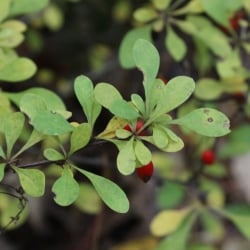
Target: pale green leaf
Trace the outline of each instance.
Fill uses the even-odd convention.
[[[156,9],[161,10],[163,10],[167,8],[170,4],[172,0],[152,0],[153,3],[156,8]]]
[[[117,157],[117,166],[120,173],[124,175],[129,175],[133,173],[135,169],[136,165],[136,159],[134,149],[134,141],[132,137],[130,140],[126,142],[126,143],[120,150]]]
[[[0,5],[0,22],[6,18],[9,12],[9,8],[10,6],[11,0],[1,0]]]
[[[137,68],[142,71],[143,75],[143,83],[145,91],[146,106],[146,110],[151,110],[150,104],[150,100],[151,92],[152,91],[156,76],[157,76],[160,62],[160,59],[159,54],[157,50],[153,45],[153,44],[148,41],[144,39],[140,39],[135,42],[133,49],[133,55],[135,63]]]
[[[158,13],[152,8],[148,7],[142,7],[140,8],[135,11],[133,17],[134,15],[135,20],[141,22],[145,23],[154,20],[152,19],[156,19],[158,17]]]
[[[50,135],[59,135],[67,133],[72,131],[74,129],[73,128],[64,117],[59,114],[55,112],[47,111],[40,111],[42,112],[36,114],[32,120],[31,123],[34,127],[37,130],[43,134]]]
[[[184,147],[184,143],[183,140],[172,131],[170,129],[164,128],[167,134],[168,134],[169,140],[167,146],[164,148],[162,148],[160,149],[166,152],[175,152],[179,151]]]
[[[158,126],[154,126],[153,129],[153,140],[155,145],[159,148],[163,148],[167,147],[169,141],[167,133],[160,127]]]
[[[47,6],[49,2],[49,0],[36,0],[35,4],[33,0],[13,0],[12,3],[10,10],[10,15],[14,16],[15,15],[25,14],[30,13],[36,12],[41,10]]]
[[[9,157],[11,153],[13,147],[17,140],[20,136],[24,125],[25,119],[23,114],[19,112],[9,114],[4,120],[3,123],[3,131],[2,131],[4,134],[7,146],[7,156]]]
[[[33,76],[35,73],[37,69],[36,66],[30,59],[26,58],[16,58],[16,59],[7,64],[3,67],[0,70],[0,80],[12,82],[16,82],[25,80]]]
[[[74,128],[70,138],[70,149],[69,153],[70,155],[87,145],[91,137],[91,128],[89,124],[88,123],[84,123]]]
[[[172,78],[163,89],[161,95],[162,96],[159,96],[158,102],[155,110],[153,114],[152,115],[153,117],[157,117],[174,109],[179,106],[183,103],[190,97],[193,92],[195,88],[195,84],[193,79],[189,77],[185,76],[179,76]]]
[[[178,62],[182,60],[185,56],[187,51],[187,47],[183,39],[173,30],[171,26],[168,26],[166,32],[167,32],[165,42],[166,47],[169,53],[173,58],[174,60]]]
[[[13,158],[15,158],[31,147],[42,140],[43,139],[43,135],[37,131],[35,130],[33,130],[29,138],[23,146],[15,155]]]
[[[43,172],[37,169],[27,169],[15,167],[13,167],[14,170],[17,174],[19,178],[20,183],[24,191],[29,195],[33,197],[39,197],[43,195],[45,190],[45,176]]]
[[[79,194],[79,185],[77,181],[75,180],[71,169],[67,166],[63,169],[61,177],[58,178],[54,183],[52,187],[52,192],[56,195],[54,199],[57,204],[61,206],[68,206],[75,202]]]
[[[54,161],[63,160],[65,158],[63,154],[59,152],[55,149],[51,148],[46,148],[43,153],[43,154],[46,159],[50,161]]]
[[[136,110],[131,104],[126,101],[122,99],[116,99],[118,100],[114,100],[108,110],[116,116],[124,119],[131,120],[137,119],[139,117],[139,113]]]
[[[87,77],[82,75],[78,76],[75,80],[74,86],[74,90],[78,100],[80,103],[86,116],[88,121],[91,125],[92,128],[97,118],[101,111],[101,107],[96,101],[94,98],[94,89],[92,81]]]
[[[132,102],[135,106],[138,111],[143,115],[145,114],[145,105],[144,101],[140,95],[136,94],[132,94],[131,96],[131,100]]]
[[[126,213],[129,209],[129,202],[125,193],[121,190],[119,186],[118,186],[113,182],[101,176],[96,175],[85,170],[79,168],[75,166],[74,168],[81,173],[87,177],[93,185],[99,195],[106,205],[112,209],[113,210],[120,213]]]
[[[135,42],[140,38],[150,41],[152,40],[151,37],[151,26],[146,25],[146,26],[130,30],[125,36],[122,41],[119,50],[119,58],[121,65],[125,68],[131,68],[135,67],[135,63],[133,55],[133,47]]]
[[[97,84],[94,90],[94,94],[97,101],[103,106],[108,109],[109,109],[114,101],[123,99],[120,93],[115,87],[110,84],[106,83],[101,83]]]
[[[136,140],[134,146],[134,152],[137,159],[142,165],[146,165],[152,160],[152,156],[151,152],[144,144],[141,140]]]
[[[184,127],[189,129],[197,133],[205,136],[214,137],[224,136],[230,132],[230,122],[226,115],[221,112],[214,109],[208,108],[201,108],[195,110],[184,116],[178,119],[172,121],[173,124],[177,124]]]

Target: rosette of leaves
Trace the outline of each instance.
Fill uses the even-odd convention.
[[[177,108],[187,100],[192,94],[195,88],[195,84],[192,78],[185,76],[179,76],[172,79],[165,85],[161,80],[156,78],[159,66],[159,55],[155,47],[149,41],[140,38],[133,46],[133,56],[134,64],[143,72],[143,85],[145,92],[145,100],[140,96],[136,94],[131,94],[131,101],[124,100],[117,89],[108,83],[100,83],[96,85],[94,92],[97,101],[114,115],[107,127],[97,138],[105,139],[110,141],[118,147],[119,151],[117,159],[117,165],[120,172],[125,175],[132,174],[136,167],[147,164],[151,161],[152,156],[148,146],[148,142],[164,152],[175,152],[181,150],[184,145],[182,140],[171,128],[172,125],[179,125],[200,134],[205,136],[216,137],[226,135],[229,131],[229,120],[224,114],[216,110],[209,108],[202,108],[196,109],[181,117],[173,119],[169,112]],[[133,128],[139,119],[145,122],[140,131],[147,130],[149,134],[132,133],[124,128],[125,124],[130,124]]]
[[[36,12],[44,8],[48,4],[49,0],[40,0],[36,1],[26,0],[2,0],[0,4],[0,80],[5,81],[12,82],[16,82],[25,80],[33,76],[36,71],[36,66],[33,61],[27,58],[18,56],[14,49],[22,43],[24,39],[24,33],[26,30],[26,24],[22,21],[14,19],[15,16],[25,14]]]

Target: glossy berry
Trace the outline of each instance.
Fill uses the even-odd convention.
[[[204,164],[209,165],[214,163],[215,161],[215,154],[213,150],[209,149],[208,149],[204,151],[203,151],[201,155],[201,159],[203,163]]]
[[[144,125],[144,121],[140,120],[138,120],[136,124],[135,133],[140,136],[144,136],[147,135],[146,131],[144,130],[140,131],[141,129]],[[124,126],[124,129],[133,133],[135,131],[132,131],[132,128],[130,124],[126,124],[128,125]],[[136,132],[141,131],[138,133]]]
[[[153,173],[154,169],[154,167],[152,161],[150,161],[150,163],[146,165],[136,168],[136,172],[138,177],[144,182],[145,182],[149,181]]]

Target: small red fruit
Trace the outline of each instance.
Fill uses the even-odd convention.
[[[135,133],[136,134],[140,136],[146,136],[147,134],[148,133],[144,130],[140,131],[143,127],[144,125],[144,121],[140,120],[138,120],[136,124]],[[128,125],[124,126],[124,129],[131,132],[135,132],[132,130],[132,128],[130,124],[126,124]],[[140,133],[137,133],[138,132]]]
[[[237,12],[234,16],[230,18],[230,25],[232,28],[233,29],[236,31],[239,30],[240,27],[239,22],[240,20],[244,18],[244,12],[242,11],[238,11],[240,12]]]
[[[153,173],[154,169],[154,167],[152,162],[151,160],[148,164],[137,168],[136,169],[137,176],[144,182],[145,182],[149,181]]]
[[[201,157],[201,161],[202,159],[203,164],[209,165],[214,163],[215,161],[215,154],[213,150],[209,149],[208,149],[204,151],[203,150]]]

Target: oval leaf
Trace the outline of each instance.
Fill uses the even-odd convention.
[[[63,160],[65,158],[64,155],[63,155],[59,152],[56,150],[52,148],[47,148],[46,150],[45,148],[43,155],[44,153],[44,157],[50,161],[54,161]]]
[[[4,66],[0,71],[0,80],[12,82],[16,82],[25,80],[33,76],[35,73],[37,69],[36,66],[30,59],[26,58],[17,58],[12,61]]]
[[[134,150],[137,159],[142,165],[146,165],[147,164],[152,160],[152,156],[151,151],[141,142],[143,141],[137,140],[135,141]]]
[[[151,223],[150,228],[151,232],[156,236],[163,236],[171,233],[175,231],[181,224],[184,219],[190,211],[190,208],[184,208],[186,209],[176,210],[165,210],[161,212],[157,215],[155,217]]]
[[[56,195],[54,199],[57,204],[61,206],[68,206],[72,204],[77,198],[79,194],[79,185],[75,179],[74,180],[73,174],[69,167],[65,167],[62,172],[62,176],[58,178],[52,187],[52,193],[53,191]]]
[[[133,146],[134,142],[133,138],[127,142],[120,150],[117,157],[117,166],[120,173],[124,175],[129,175],[133,173],[135,169],[136,165],[136,160]]]
[[[75,169],[87,177],[93,185],[105,204],[113,210],[120,213],[126,213],[129,209],[129,202],[125,193],[121,190],[119,186],[118,186],[113,182],[101,176],[96,175],[87,171],[74,166]]]
[[[185,127],[199,134],[211,137],[216,137],[223,136],[229,133],[230,122],[228,118],[222,113],[214,109],[208,108],[201,108],[195,110],[184,116],[172,122],[173,124],[177,124]]]
[[[70,142],[70,151],[69,153],[70,155],[87,145],[91,137],[91,128],[89,124],[88,123],[84,123],[80,125],[76,127],[75,127],[71,135]]]
[[[45,186],[45,176],[43,172],[39,170],[35,169],[28,169],[13,167],[19,178],[20,183],[24,191],[29,195],[33,197],[39,197],[43,195],[44,194]]]
[[[73,127],[59,114],[55,112],[47,111],[43,111],[41,112],[36,114],[34,118],[31,122],[35,129],[44,134],[49,135],[59,135],[67,133],[72,131]]]
[[[135,67],[135,63],[133,55],[133,47],[135,42],[140,38],[144,39],[148,41],[151,41],[151,26],[146,26],[142,27],[130,30],[125,36],[122,41],[119,50],[119,58],[121,65],[125,68],[130,68]]]

